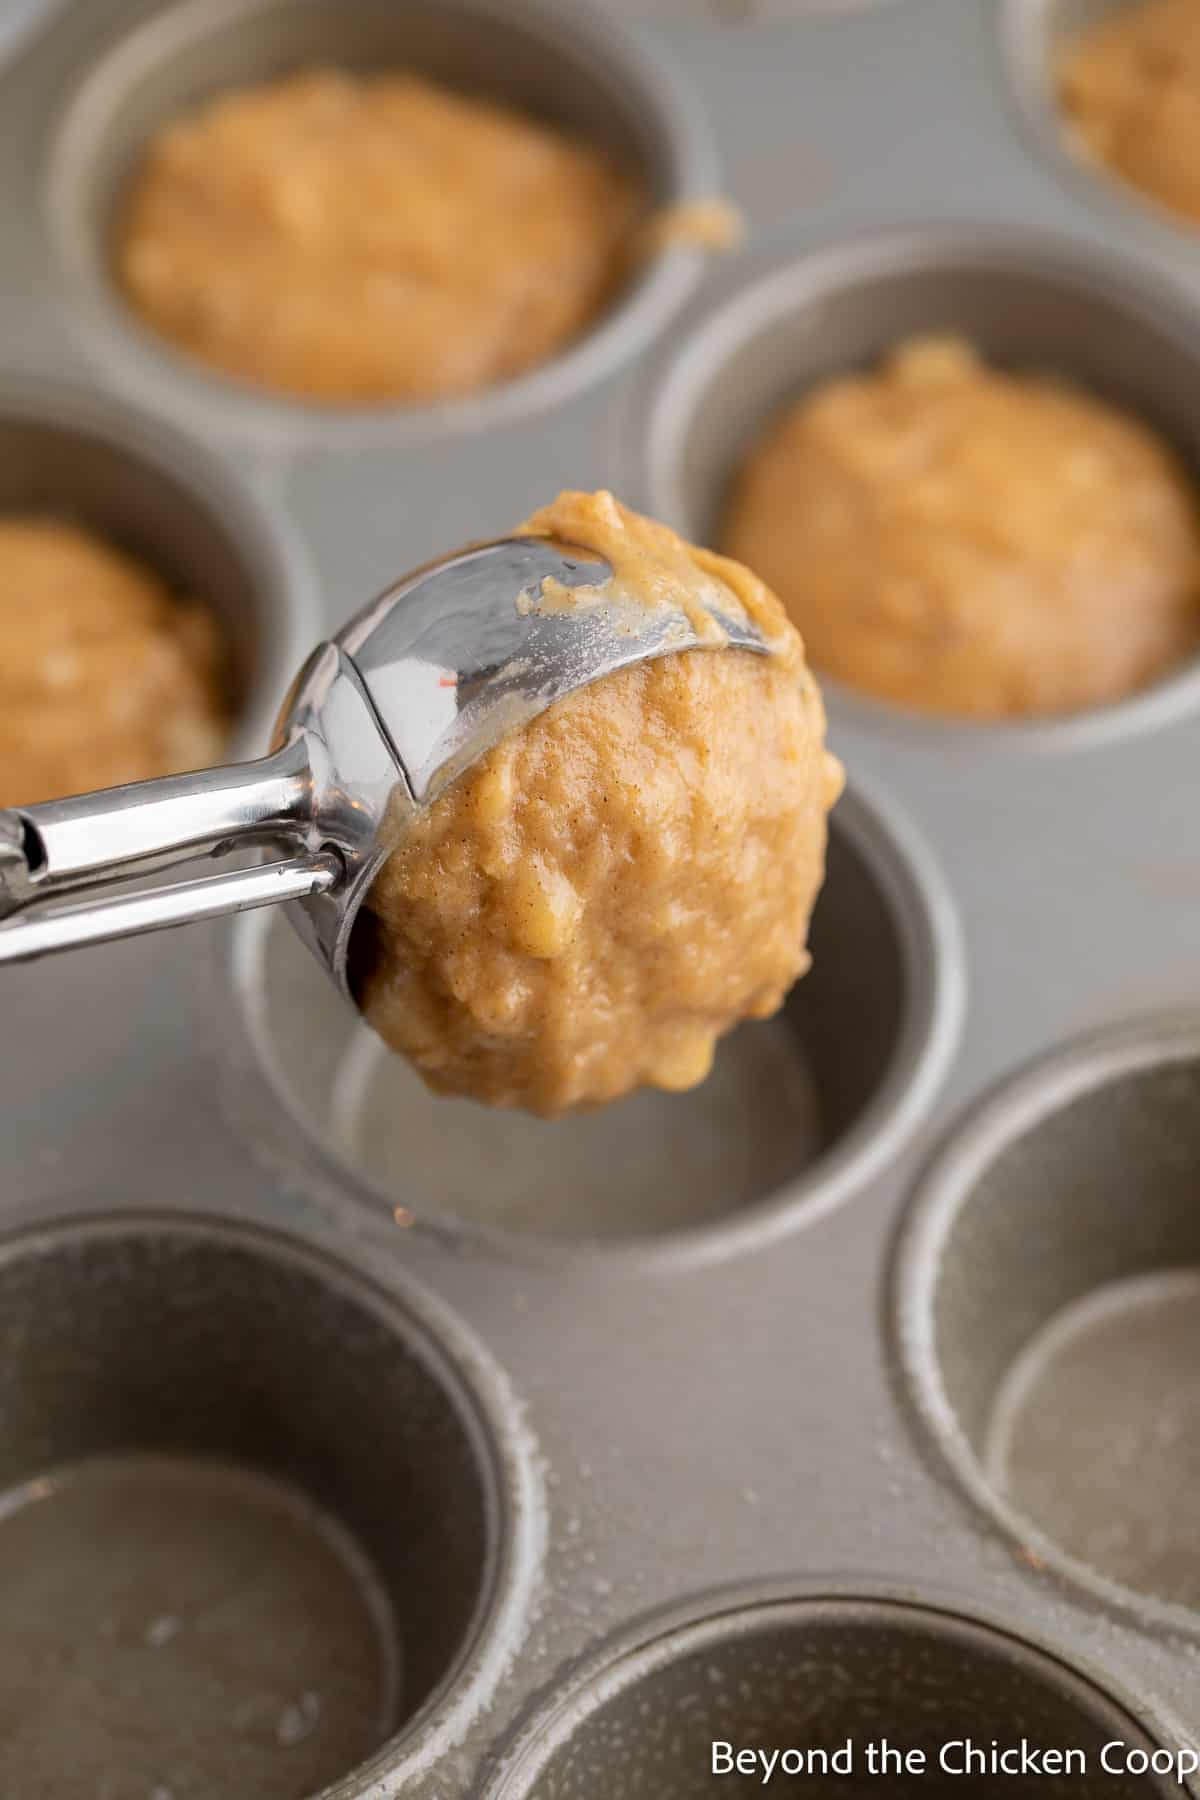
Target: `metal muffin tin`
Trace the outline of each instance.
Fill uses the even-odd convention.
[[[1101,1774],[1102,1743],[1179,1749],[1200,1738],[1200,1545],[1193,1522],[1200,1121],[1200,864],[1194,851],[1200,672],[1187,668],[1148,694],[1084,719],[984,729],[918,720],[831,688],[831,739],[851,769],[814,932],[816,965],[778,1022],[734,1035],[708,1087],[546,1127],[432,1099],[360,1029],[282,928],[261,917],[81,954],[4,977],[1,1484],[18,1498],[59,1467],[50,1501],[0,1520],[0,1552],[37,1578],[68,1547],[81,1592],[123,1570],[113,1511],[199,1583],[212,1553],[201,1519],[265,1565],[259,1605],[238,1590],[220,1655],[301,1687],[267,1722],[277,1755],[255,1761],[239,1714],[211,1769],[130,1764],[124,1794],[455,1800],[651,1800],[761,1784],[709,1775],[709,1741],[804,1749],[881,1735],[913,1749],[961,1736],[1085,1748],[1091,1772],[1052,1792],[1181,1791],[1169,1773]],[[602,485],[703,535],[740,449],[788,396],[915,328],[962,328],[998,357],[1066,369],[1160,423],[1200,473],[1200,241],[1072,158],[1049,115],[1046,57],[1092,9],[1043,0],[621,1],[639,25],[544,0],[73,0],[16,48],[0,75],[0,503],[33,497],[114,530],[226,612],[239,665],[243,750],[265,742],[270,712],[309,643],[402,570],[463,540],[503,530],[563,485]],[[203,90],[316,55],[367,65],[404,58],[583,125],[640,162],[663,202],[724,190],[748,216],[751,250],[715,270],[675,250],[564,357],[504,389],[445,408],[322,413],[240,390],[175,358],[122,313],[105,276],[104,228],[124,165],[147,127]],[[34,1654],[66,1647],[63,1612],[0,1645],[0,1789],[28,1800],[68,1792],[20,1698]],[[134,1646],[158,1710],[200,1706],[187,1644]],[[81,1732],[79,1766],[122,1774],[111,1707]],[[94,1697],[128,1669],[117,1639],[85,1664]]]

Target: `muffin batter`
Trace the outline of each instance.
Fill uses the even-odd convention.
[[[58,520],[0,516],[0,806],[30,804],[87,790],[201,767],[219,758],[226,731],[221,648],[215,623],[207,608],[177,600],[152,569],[79,527]]]
[[[1083,36],[1062,59],[1059,80],[1060,100],[1070,127],[1083,150],[1148,196],[1187,219],[1200,223],[1200,9],[1195,0],[1147,0],[1121,9]]]
[[[425,401],[478,389],[542,362],[579,333],[607,303],[625,274],[644,203],[639,185],[600,150],[522,114],[405,73],[363,77],[316,69],[217,98],[153,137],[124,201],[115,247],[119,279],[131,304],[158,332],[191,355],[240,381],[322,403]]]
[[[841,769],[824,749],[825,715],[798,638],[774,597],[746,569],[682,542],[673,532],[622,508],[610,496],[567,493],[519,529],[581,545],[610,561],[615,588],[652,606],[722,587],[726,611],[740,604],[768,635],[774,654],[695,649],[625,669],[561,699],[460,776],[416,821],[368,896],[372,958],[361,993],[367,1021],[437,1089],[549,1115],[609,1101],[640,1084],[684,1090],[707,1076],[718,1037],[741,1019],[769,1017],[808,963],[805,941],[810,913],[823,877],[827,811],[840,791]],[[544,607],[571,604],[564,589],[529,600]]]
[[[1170,450],[1147,428],[1097,398],[1048,375],[1007,373],[988,367],[968,344],[931,337],[903,343],[876,371],[831,380],[788,410],[767,433],[734,482],[723,531],[724,548],[753,565],[777,591],[804,636],[814,667],[868,693],[923,711],[984,718],[1065,713],[1117,700],[1149,683],[1195,651],[1200,640],[1200,537],[1194,488]]]

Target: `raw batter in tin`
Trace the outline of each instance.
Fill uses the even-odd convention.
[[[218,761],[227,730],[221,644],[209,610],[175,597],[154,570],[78,526],[46,518],[0,517],[0,806],[29,804],[106,786],[189,770]]]
[[[1200,224],[1200,7],[1195,0],[1142,0],[1118,10],[1075,43],[1061,61],[1059,76],[1060,99],[1068,124],[1082,149],[1144,194],[1187,219]]]
[[[827,813],[840,790],[841,770],[824,748],[825,715],[798,638],[774,597],[746,568],[686,544],[671,531],[620,507],[611,496],[566,493],[519,528],[583,546],[611,562],[615,589],[648,605],[684,600],[720,585],[727,608],[741,606],[764,628],[775,654],[695,649],[620,671],[557,702],[456,780],[417,821],[381,873],[367,902],[371,957],[361,992],[366,1018],[391,1046],[409,1056],[433,1088],[550,1115],[611,1100],[641,1084],[681,1090],[704,1080],[718,1038],[741,1019],[768,1017],[807,965],[807,923],[823,877]],[[531,605],[570,605],[565,591],[529,597]]]
[[[243,382],[322,403],[418,402],[465,393],[514,375],[554,355],[603,309],[627,273],[645,199],[637,182],[597,148],[528,116],[405,73],[363,76],[314,69],[221,97],[162,129],[151,141],[132,180],[119,219],[115,250],[118,278],[131,304],[155,330],[195,358]]]
[[[752,452],[734,483],[723,527],[723,547],[750,564],[776,589],[803,636],[814,667],[870,694],[922,711],[979,718],[1065,713],[1118,700],[1152,681],[1195,652],[1200,641],[1200,529],[1194,485],[1170,449],[1135,418],[1048,374],[998,371],[961,340],[928,337],[901,344],[877,370],[830,380],[783,413]]]

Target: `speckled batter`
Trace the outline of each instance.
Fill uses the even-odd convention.
[[[1001,372],[956,339],[928,338],[901,345],[877,370],[832,380],[800,400],[770,427],[734,482],[722,533],[723,547],[754,566],[777,591],[802,633],[814,667],[868,693],[923,711],[981,718],[1064,713],[1118,700],[1163,674],[1200,645],[1200,536],[1194,486],[1167,445],[1134,418],[1049,375]]]
[[[799,641],[775,599],[745,568],[684,544],[674,533],[620,507],[609,495],[565,494],[520,528],[581,545],[611,561],[619,588],[654,603],[722,582],[773,642],[774,655],[700,648],[624,670],[562,699],[468,770],[418,819],[366,902],[375,922],[375,959],[363,991],[365,1017],[391,1046],[407,1054],[434,1088],[549,1115],[611,1100],[641,1084],[681,1090],[702,1081],[711,1066],[717,1039],[740,1019],[772,1015],[807,964],[807,923],[823,877],[827,812],[840,790],[841,769],[824,749],[824,711]]]
[[[221,97],[166,127],[152,139],[130,184],[118,223],[115,266],[127,298],[148,323],[186,353],[243,382],[324,403],[423,401],[477,389],[542,362],[586,327],[627,273],[645,201],[638,183],[599,150],[533,118],[403,72],[364,76],[314,69]]]
[[[1062,58],[1059,73],[1059,98],[1073,136],[1083,150],[1146,195],[1185,218],[1200,224],[1200,9],[1195,0],[1150,0],[1122,8],[1085,34]]]
[[[0,517],[0,805],[30,804],[87,790],[201,767],[219,759],[227,732],[222,645],[209,609],[175,597],[154,570],[82,528],[56,519]]]

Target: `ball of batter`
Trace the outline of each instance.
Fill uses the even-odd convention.
[[[1059,98],[1072,136],[1081,149],[1148,197],[1192,222],[1200,223],[1200,9],[1194,0],[1148,0],[1122,8],[1086,33],[1066,52],[1059,69]]]
[[[841,770],[824,749],[824,709],[799,641],[776,600],[745,568],[687,545],[671,531],[622,508],[609,496],[568,493],[519,528],[580,545],[609,559],[619,591],[652,604],[686,599],[719,583],[769,635],[774,655],[702,647],[623,670],[561,699],[459,777],[416,822],[368,896],[371,961],[361,996],[367,1020],[437,1090],[549,1115],[611,1101],[640,1084],[680,1090],[701,1082],[711,1067],[716,1040],[741,1019],[769,1017],[807,965],[806,928],[825,871],[826,815],[840,788]]]
[[[1151,682],[1195,651],[1200,640],[1200,533],[1194,486],[1168,446],[1135,419],[1051,375],[1009,373],[987,366],[969,345],[954,339],[917,339],[900,346],[878,369],[826,382],[786,412],[768,431],[735,480],[723,528],[723,547],[754,566],[779,594],[805,639],[813,667],[865,692],[923,712],[982,718],[1064,714],[1118,700]]]
[[[189,355],[242,382],[320,403],[421,402],[465,393],[519,373],[551,356],[591,322],[629,271],[632,241],[644,207],[640,185],[600,150],[523,114],[407,74],[359,76],[316,69],[211,100],[153,136],[134,174],[118,219],[115,269],[130,304],[156,331]]]
[[[153,569],[80,527],[59,520],[0,516],[0,806],[32,804],[97,788],[199,768],[219,759],[227,731],[223,652],[215,621],[206,608],[176,598]]]

